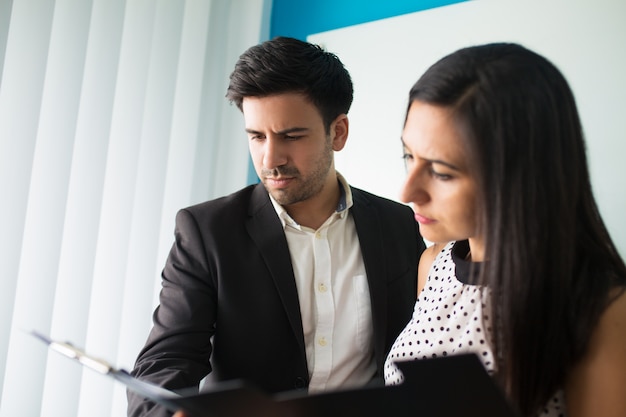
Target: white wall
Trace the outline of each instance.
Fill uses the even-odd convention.
[[[266,36],[270,0],[0,0],[0,92],[0,265],[2,288],[0,295],[0,416],[75,416],[102,417],[126,415],[125,386],[48,351],[45,345],[27,333],[35,330],[72,343],[129,370],[147,337],[166,254],[173,241],[174,215],[179,208],[233,191],[246,185],[248,151],[242,116],[225,98],[229,75],[240,53]]]
[[[602,0],[591,2],[583,0],[475,0],[313,35],[308,40],[321,44],[340,57],[352,75],[355,87],[355,100],[350,113],[350,136],[346,149],[336,154],[336,166],[352,184],[396,200],[404,178],[400,137],[409,89],[427,67],[443,56],[461,47],[496,41],[518,42],[545,56],[561,69],[571,85],[577,100],[586,136],[594,192],[607,226],[622,255],[626,257],[626,176],[625,172],[626,130],[626,40],[626,2],[622,0]]]

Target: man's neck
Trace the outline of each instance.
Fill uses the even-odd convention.
[[[284,207],[290,217],[300,225],[316,230],[335,212],[340,198],[340,185],[335,175],[329,177],[325,184],[323,189],[315,196],[307,200]]]

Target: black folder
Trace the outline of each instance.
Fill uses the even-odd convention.
[[[51,348],[99,372],[110,376],[124,384],[131,390],[173,411],[183,410],[192,417],[422,417],[520,417],[519,413],[509,404],[502,392],[485,370],[478,357],[474,353],[396,363],[406,378],[402,384],[391,386],[368,386],[356,389],[347,389],[311,394],[301,391],[291,391],[275,394],[268,394],[243,380],[236,380],[221,382],[211,386],[209,390],[198,393],[173,392],[134,378],[125,371],[113,367],[103,360],[91,357],[67,342],[56,342],[38,333],[32,332],[35,336],[47,343]]]

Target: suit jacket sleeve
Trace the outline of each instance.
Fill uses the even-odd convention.
[[[171,250],[162,274],[162,289],[160,295],[160,303],[153,315],[153,326],[147,342],[139,355],[132,375],[172,390],[196,386],[211,371],[210,358],[212,347],[210,339],[215,332],[217,289],[208,264],[197,223],[192,215],[187,210],[181,210],[176,217],[175,242]],[[172,414],[166,410],[130,392],[128,396],[128,416],[168,416]]]
[[[308,374],[297,292],[288,247],[281,224],[262,184],[248,187],[229,196],[190,207],[179,212],[176,220],[175,241],[163,270],[160,303],[154,314],[152,329],[145,346],[138,356],[132,375],[172,390],[196,386],[209,373],[211,381],[243,379],[269,393],[304,388],[308,385]],[[129,393],[128,416],[170,416],[166,410]]]

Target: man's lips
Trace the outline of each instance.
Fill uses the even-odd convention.
[[[280,188],[286,187],[293,179],[294,178],[288,177],[281,177],[277,178],[273,177],[267,177],[265,178],[266,184],[267,184],[273,187]]]
[[[424,216],[417,213],[415,213],[415,217],[414,215],[416,221],[421,224],[430,224],[435,222],[435,220]]]

